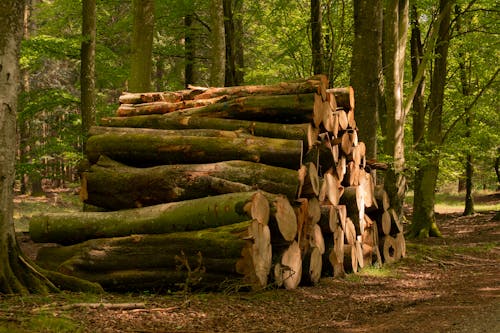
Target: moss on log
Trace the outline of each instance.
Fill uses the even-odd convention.
[[[262,201],[260,192],[251,192],[233,193],[216,196],[133,209],[110,212],[81,212],[42,214],[33,216],[29,226],[31,238],[36,242],[51,242],[63,244],[72,244],[93,238],[125,236],[135,234],[156,234],[183,231],[196,230],[232,224],[253,218],[251,211],[269,210],[269,207],[260,207],[268,202]],[[254,207],[254,202],[258,203],[258,207]]]
[[[82,174],[82,186],[81,193],[85,203],[114,210],[147,206],[170,202],[188,200],[213,195],[235,192],[251,191],[257,189],[272,193],[282,194],[292,201],[295,197],[299,183],[296,171],[247,161],[227,161],[208,164],[166,165],[147,168],[136,168],[127,166],[112,160],[102,155],[96,164],[91,166],[88,171]]]
[[[135,134],[127,133],[109,133],[92,136],[88,139],[86,147],[86,154],[91,163],[95,163],[101,155],[106,155],[115,160],[129,165],[142,167],[166,164],[201,163],[211,163],[232,160],[242,160],[289,168],[297,170],[301,164],[303,141],[255,137],[235,137],[234,133],[226,137],[187,136],[164,134],[159,130],[152,130],[146,133],[142,129]]]

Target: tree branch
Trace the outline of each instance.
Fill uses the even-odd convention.
[[[413,100],[418,89],[419,84],[423,78],[427,65],[430,59],[436,43],[437,37],[437,31],[441,22],[444,17],[447,9],[442,11],[435,21],[433,23],[429,36],[425,50],[422,55],[422,59],[418,67],[417,72],[411,86],[410,92],[406,98],[406,102],[404,104],[403,114],[408,114],[412,106]],[[446,5],[451,7],[451,4]]]
[[[496,77],[500,71],[500,69],[497,69],[496,71],[489,80],[486,84],[479,92],[475,97],[474,99],[455,120],[446,131],[443,136],[441,140],[441,144],[443,144],[451,131],[464,116],[472,109],[479,99],[483,94],[495,80]]]

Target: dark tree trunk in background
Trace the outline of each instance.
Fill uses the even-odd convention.
[[[350,83],[354,90],[356,101],[356,118],[357,126],[363,130],[359,132],[359,139],[365,143],[366,147],[366,157],[369,159],[375,159],[377,155],[377,142],[376,138],[378,123],[378,93],[381,82],[382,60],[382,0],[373,1],[357,0],[354,3],[354,23],[355,35],[354,39],[350,73],[351,82]]]
[[[320,74],[324,73],[323,62],[323,56],[322,33],[322,15],[321,0],[311,0],[310,5],[311,14],[310,16],[311,38],[312,60],[313,74]]]
[[[184,36],[185,50],[185,84],[186,88],[189,84],[194,84],[194,57],[195,55],[194,44],[192,27],[193,21],[193,14],[187,14],[184,18],[184,26],[185,32]]]
[[[243,11],[243,0],[234,0],[233,12],[233,16],[235,31],[235,65],[236,63],[235,72],[235,79],[236,85],[244,85],[244,47],[243,42],[244,38],[243,25],[242,15]]]
[[[243,84],[243,74],[242,70],[243,64],[243,51],[242,42],[241,19],[236,17],[237,10],[241,8],[242,4],[242,0],[223,0],[224,24],[225,33],[226,53],[225,80],[225,86],[237,86]]]
[[[95,124],[96,95],[95,88],[95,59],[96,37],[96,0],[82,0],[82,32],[81,55],[81,70],[80,74],[81,88],[81,106],[82,128],[82,132],[84,139],[84,146],[89,128]]]
[[[143,92],[151,90],[152,58],[153,33],[154,29],[154,0],[133,0],[132,4],[133,20],[133,29],[131,49],[131,69],[129,87],[129,92]]]
[[[465,198],[465,206],[463,214],[464,216],[468,216],[474,214],[474,203],[472,194],[473,184],[473,157],[469,149],[468,151],[467,149],[465,165],[465,189],[466,193]],[[466,100],[471,94],[470,78],[467,74],[468,70],[467,62],[467,58],[466,50],[460,47],[458,60],[460,72],[461,92]],[[466,106],[465,109],[466,114],[465,117],[466,130],[465,135],[466,140],[469,141],[472,133],[471,127],[473,126],[472,109]],[[456,5],[455,8],[455,13],[457,17],[455,28],[458,34],[459,33],[463,32],[462,19],[460,16],[460,6]]]
[[[219,87],[224,85],[225,61],[225,51],[224,19],[223,0],[211,0],[211,45],[212,43],[211,56],[210,81],[210,86]]]

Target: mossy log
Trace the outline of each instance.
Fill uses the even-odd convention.
[[[217,137],[195,136],[172,135],[172,133],[162,133],[162,130],[154,130],[136,129],[136,134],[121,132],[111,132],[89,137],[86,146],[86,153],[90,163],[96,163],[100,156],[105,155],[113,159],[128,165],[143,167],[167,164],[202,163],[211,163],[232,160],[242,160],[256,162],[298,170],[301,164],[303,142],[299,140],[292,140],[258,137],[239,137],[230,131],[227,136]]]
[[[313,108],[314,104],[314,93],[309,94],[278,95],[264,96],[263,95],[242,97],[206,106],[195,108],[176,111],[179,115],[188,116],[234,119],[293,124],[307,123],[313,121],[314,112]]]
[[[225,226],[196,231],[154,235],[135,235],[123,237],[92,239],[85,242],[70,246],[43,248],[38,254],[37,263],[43,267],[51,268],[62,273],[98,282],[105,288],[111,289],[122,288],[126,290],[140,285],[138,279],[141,275],[146,283],[158,288],[185,283],[196,284],[204,279],[215,287],[227,278],[238,278],[260,289],[265,286],[271,265],[270,240],[267,226],[253,220]]]
[[[105,208],[109,210],[115,210],[148,206],[164,203],[187,200],[234,192],[243,192],[259,189],[267,192],[285,195],[290,200],[294,200],[299,184],[297,171],[246,161],[227,161],[209,164],[165,165],[147,168],[137,168],[124,165],[101,155],[98,161],[82,174],[81,196],[85,203]]]
[[[31,239],[36,242],[51,242],[63,244],[73,244],[92,238],[125,236],[135,234],[155,234],[197,230],[231,224],[247,220],[257,215],[261,216],[261,210],[269,211],[269,205],[267,199],[258,191],[249,192],[233,193],[159,205],[133,209],[109,212],[77,212],[44,214],[36,215],[31,218],[29,227]],[[261,222],[267,224],[269,217],[264,215]]]
[[[305,123],[301,124],[285,124],[266,122],[260,122],[249,120],[226,119],[184,116],[174,113],[173,114],[120,117],[109,117],[101,119],[101,125],[111,127],[151,128],[154,129],[179,130],[190,129],[214,129],[230,131],[242,131],[257,136],[273,138],[278,138],[294,140],[302,140],[306,143],[309,124]]]

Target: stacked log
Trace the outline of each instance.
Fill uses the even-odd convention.
[[[370,166],[379,167],[377,163],[365,160],[365,145],[358,140],[354,111],[354,92],[352,88],[327,89],[327,77],[320,75],[308,79],[274,85],[213,88],[192,87],[182,91],[121,95],[116,117],[102,118],[101,125],[90,130],[86,148],[88,164],[81,177],[81,200],[103,211],[42,215],[33,217],[30,223],[31,238],[36,241],[58,243],[64,245],[41,250],[37,260],[40,265],[100,283],[111,291],[150,287],[161,288],[183,285],[215,288],[229,279],[244,287],[263,288],[271,283],[289,289],[318,283],[323,276],[341,277],[373,263],[392,262],[404,255],[404,239],[400,222],[391,209],[384,189],[374,184]]]

